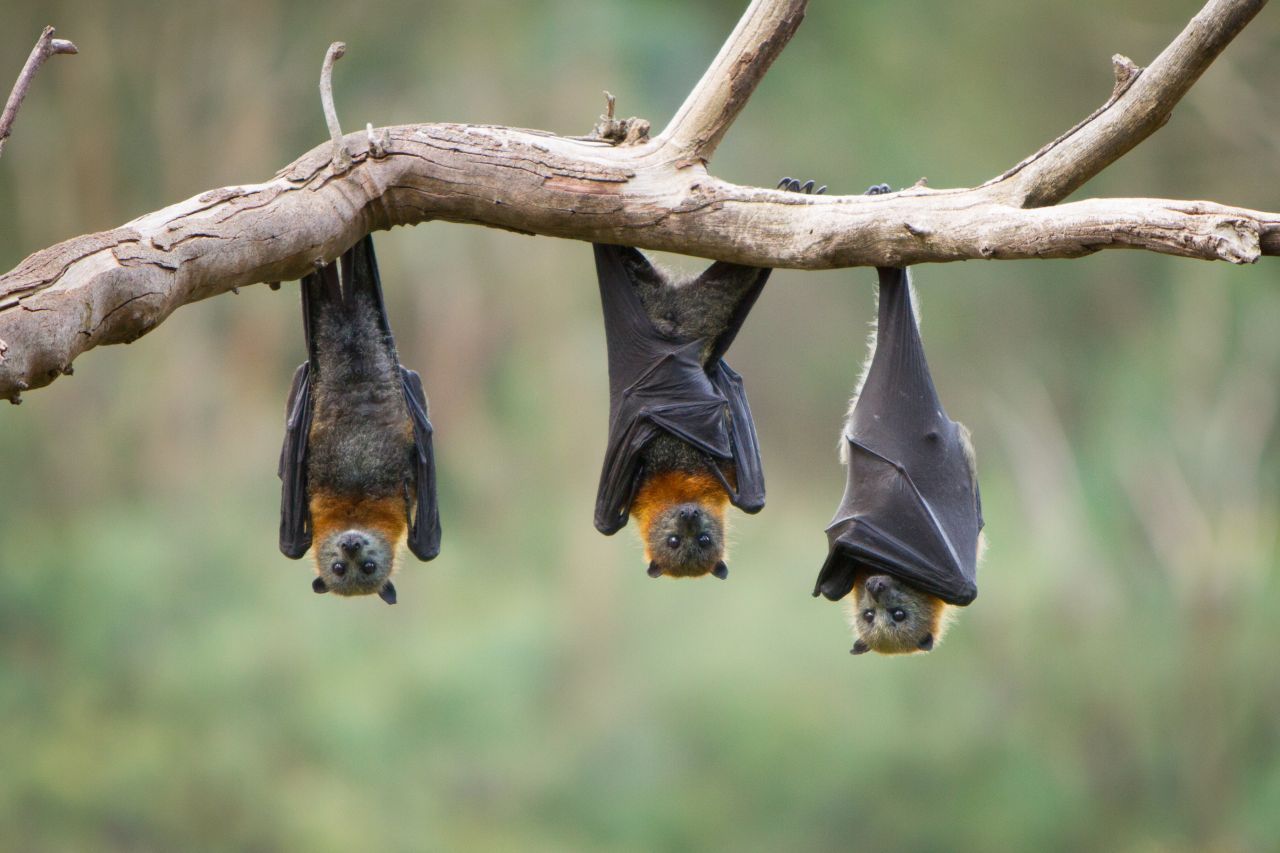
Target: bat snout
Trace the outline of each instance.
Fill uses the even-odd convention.
[[[353,531],[342,534],[338,541],[338,545],[342,552],[349,556],[354,556],[363,548],[367,545],[367,540],[363,535]]]
[[[679,516],[682,521],[691,522],[697,521],[701,515],[701,509],[694,505],[687,505],[679,508]]]
[[[865,586],[868,592],[874,600],[879,601],[882,594],[889,588],[890,584],[886,577],[877,575],[867,579]]]

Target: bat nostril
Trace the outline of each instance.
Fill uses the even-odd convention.
[[[357,534],[351,533],[342,536],[338,543],[341,550],[346,554],[351,555],[358,551],[363,546],[363,538]]]

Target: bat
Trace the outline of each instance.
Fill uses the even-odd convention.
[[[298,559],[311,549],[316,563],[312,590],[347,596],[377,593],[388,605],[396,603],[396,590],[391,578],[397,567],[397,551],[403,542],[421,561],[431,560],[439,554],[441,536],[431,424],[420,374],[400,365],[385,308],[371,236],[366,236],[337,259],[303,278],[300,287],[308,360],[296,369],[286,409],[286,430],[278,471],[282,481],[280,549],[289,558]]]
[[[862,635],[854,653],[877,649],[866,633],[881,603],[889,620],[914,624],[918,617],[931,626],[929,631],[913,634],[914,648],[897,648],[892,651],[928,650],[937,638],[941,604],[965,606],[977,598],[976,571],[983,522],[974,455],[968,430],[947,416],[930,375],[912,304],[911,286],[905,268],[879,268],[878,322],[874,353],[861,388],[851,407],[842,433],[847,471],[846,490],[827,532],[829,552],[812,592],[835,602],[857,588],[855,626]],[[937,599],[937,605],[920,601],[921,597]],[[887,645],[902,645],[900,637]]]
[[[770,270],[717,261],[692,280],[680,280],[654,265],[637,249],[595,243],[594,252],[605,326],[610,394],[609,431],[595,509],[595,528],[609,536],[625,526],[632,511],[637,515],[650,576],[696,577],[710,574],[723,580],[729,572],[724,558],[725,504],[731,504],[748,513],[760,512],[765,503],[765,486],[756,433],[741,377],[723,359],[767,281]],[[814,186],[787,179],[779,187],[812,194]]]

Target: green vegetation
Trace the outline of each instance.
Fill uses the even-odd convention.
[[[603,336],[589,250],[585,245],[438,223],[378,236],[379,255],[403,361],[423,373],[436,427],[445,545],[438,561],[405,566],[397,607],[312,595],[309,568],[278,554],[276,461],[289,376],[303,354],[296,289],[255,287],[180,311],[136,345],[91,351],[67,377],[0,415],[0,850],[102,850],[1273,850],[1280,841],[1280,429],[1280,269],[1274,260],[1246,269],[1113,251],[1073,262],[967,263],[918,270],[925,341],[946,406],[976,437],[991,548],[979,576],[980,596],[935,653],[907,660],[852,658],[841,608],[808,597],[844,478],[835,457],[837,431],[873,316],[871,272],[776,273],[729,359],[747,379],[770,484],[770,505],[760,517],[736,516],[729,582],[651,582],[633,536],[600,537],[590,524],[607,414]],[[56,240],[108,227],[216,186],[261,180],[326,137],[315,82],[329,41],[349,43],[334,80],[345,127],[431,120],[486,122],[586,133],[612,90],[620,112],[664,124],[733,25],[746,0],[530,2],[152,4],[0,0],[0,86],[6,88],[45,22],[81,48],[41,72],[0,163],[0,270]],[[808,19],[716,154],[715,174],[760,185],[796,173],[853,193],[874,182],[968,185],[998,174],[1105,99],[1115,51],[1145,65],[1195,11],[1197,3],[812,2]],[[1265,11],[1194,89],[1168,125],[1082,193],[1207,198],[1263,209],[1280,209],[1278,18]]]

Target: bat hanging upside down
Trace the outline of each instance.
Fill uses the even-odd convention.
[[[741,378],[722,359],[763,288],[771,270],[717,261],[694,279],[677,280],[633,248],[596,243],[594,249],[606,331],[610,386],[609,436],[596,504],[595,526],[608,536],[625,526],[630,513],[636,516],[650,576],[727,578],[725,557],[726,507],[730,503],[751,514],[764,507],[764,484],[755,431]],[[783,178],[779,188],[813,194],[814,185]]]
[[[347,596],[377,593],[388,605],[397,602],[393,580],[399,547],[405,542],[420,560],[430,560],[439,553],[440,538],[431,425],[427,416],[427,403],[419,374],[400,366],[384,305],[371,237],[366,236],[334,262],[323,266],[300,282],[308,358],[296,371],[287,406],[286,434],[278,470],[282,481],[280,549],[293,560],[313,549],[317,577],[312,582],[313,591]]]
[[[975,580],[983,526],[974,452],[967,428],[946,416],[928,368],[912,302],[912,288],[905,268],[879,268],[878,322],[869,366],[850,406],[842,437],[842,458],[847,466],[846,491],[827,533],[830,549],[812,594],[834,601],[853,593],[849,606],[856,639],[853,654],[875,651],[884,654],[927,652],[939,642],[948,622],[949,605],[967,606],[977,595]],[[876,185],[868,194],[889,192],[888,185]]]

